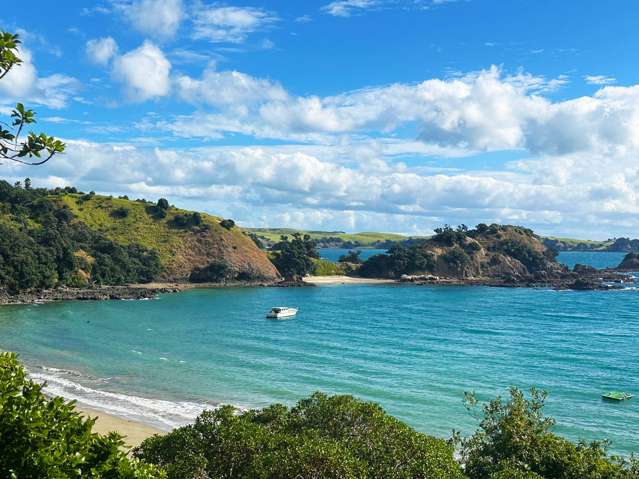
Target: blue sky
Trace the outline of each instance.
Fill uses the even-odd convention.
[[[2,19],[2,28],[22,34],[24,64],[0,82],[0,105],[5,113],[18,99],[37,109],[40,127],[68,142],[68,153],[37,169],[5,164],[3,176],[11,180],[30,175],[37,184],[52,186],[72,184],[86,190],[148,198],[167,197],[175,204],[235,218],[243,225],[427,233],[442,223],[498,222],[524,224],[546,234],[600,238],[637,234],[639,203],[639,83],[637,67],[639,3],[628,1],[377,0],[214,2],[206,0],[105,0],[101,1],[23,2]]]

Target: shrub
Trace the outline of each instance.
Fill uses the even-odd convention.
[[[169,222],[169,226],[176,228],[191,228],[196,227],[202,225],[202,218],[199,212],[195,212],[190,214],[179,214],[175,215],[173,219]]]
[[[111,216],[114,218],[122,219],[128,217],[129,215],[129,210],[125,207],[119,207],[111,212]]]
[[[215,261],[204,267],[200,268],[195,268],[191,273],[188,280],[195,283],[203,283],[212,282],[214,283],[226,281],[234,277],[234,271],[228,263],[220,261]]]
[[[378,405],[357,400],[350,396],[327,396],[321,393],[316,393],[291,408],[276,404],[266,408],[240,413],[228,405],[217,410],[204,412],[193,425],[180,428],[165,436],[156,436],[145,441],[134,452],[135,457],[166,468],[169,479],[184,479],[209,477],[242,478],[431,478],[435,479],[462,478],[463,474],[453,458],[453,447],[444,441],[418,432],[386,413]]]
[[[0,353],[0,476],[10,478],[75,478],[94,477],[118,479],[148,479],[165,477],[156,467],[143,464],[136,460],[130,460],[121,448],[124,444],[122,438],[114,432],[104,436],[91,432],[95,420],[83,418],[74,408],[74,403],[67,403],[61,398],[49,398],[43,394],[41,386],[27,379],[25,371],[13,353]]]
[[[220,225],[224,228],[228,230],[231,230],[234,226],[235,228],[235,222],[231,219],[225,219],[221,221],[220,220]]]
[[[547,393],[533,388],[530,399],[526,399],[522,391],[513,387],[510,391],[510,399],[506,402],[499,397],[483,406],[484,416],[479,429],[474,435],[462,441],[460,451],[461,461],[470,479],[520,478],[525,479],[541,478],[556,479],[636,479],[639,469],[633,459],[629,464],[620,458],[608,457],[606,453],[606,443],[596,442],[575,444],[550,432],[555,421],[542,413]],[[472,408],[478,403],[472,395],[467,395],[467,407]]]

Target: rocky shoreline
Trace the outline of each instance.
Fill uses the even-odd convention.
[[[572,271],[561,275],[545,277],[514,277],[482,278],[444,278],[431,275],[415,276],[403,276],[398,282],[405,283],[428,285],[455,286],[484,286],[517,288],[521,287],[534,288],[549,288],[557,290],[570,290],[583,291],[624,289],[630,284],[635,284],[634,280],[627,272],[623,272],[613,269],[599,270],[592,268],[588,268],[581,271]]]
[[[39,304],[60,301],[76,300],[85,301],[114,300],[138,300],[155,298],[159,293],[168,293],[180,291],[180,288],[174,287],[151,287],[129,286],[102,286],[104,287],[82,288],[60,288],[44,290],[37,290],[23,291],[12,295],[8,291],[0,289],[0,305]]]

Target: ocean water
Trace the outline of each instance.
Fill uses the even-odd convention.
[[[575,264],[579,263],[583,264],[587,264],[599,269],[615,267],[619,265],[627,253],[621,252],[560,252],[556,260],[565,264],[570,268],[573,268]]]
[[[319,248],[320,257],[330,261],[337,262],[340,257],[344,255],[348,254],[351,249],[343,248]],[[387,250],[383,249],[361,248],[354,248],[360,252],[360,258],[365,260],[374,255],[386,253]]]
[[[222,402],[244,407],[260,407],[276,401],[290,404],[316,390],[351,394],[380,403],[386,410],[422,431],[448,438],[453,428],[469,434],[477,426],[477,419],[466,412],[462,403],[464,391],[473,391],[484,401],[505,392],[509,385],[546,388],[550,394],[547,411],[558,420],[557,432],[573,439],[612,439],[612,450],[619,453],[639,452],[639,400],[615,404],[601,401],[600,394],[614,388],[639,394],[639,290],[584,292],[476,287],[446,287],[403,285],[342,285],[310,288],[261,288],[194,290],[144,301],[73,302],[0,308],[0,348],[19,352],[35,379],[49,381],[48,391],[106,411],[167,428],[190,421],[201,410]],[[266,310],[279,304],[300,307],[300,314],[290,321],[265,320]]]
[[[559,262],[566,264],[569,268],[573,268],[576,263],[588,264],[597,268],[603,268],[616,267],[622,260],[626,254],[622,252],[560,252],[557,258]],[[351,250],[343,248],[319,248],[320,258],[335,262],[342,256],[348,253]],[[365,260],[374,255],[386,253],[385,249],[359,249],[361,258]]]

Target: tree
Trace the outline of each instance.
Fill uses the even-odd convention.
[[[62,153],[66,147],[64,143],[43,133],[37,134],[30,131],[24,139],[22,136],[25,129],[30,125],[36,123],[35,114],[32,110],[26,109],[22,103],[17,103],[15,109],[12,110],[10,123],[0,122],[0,158],[28,165],[41,165],[50,160],[55,154]],[[0,79],[7,75],[11,69],[20,65],[22,61],[18,56],[18,50],[21,42],[17,34],[12,34],[8,32],[0,31]]]
[[[166,436],[156,436],[145,441],[134,452],[134,456],[147,462],[166,468],[169,479],[220,478],[385,478],[462,479],[463,475],[459,466],[454,460],[452,446],[445,441],[418,432],[383,411],[379,405],[364,402],[349,396],[329,396],[316,392],[290,409],[278,403],[265,408],[241,413],[230,406],[204,412],[193,425],[178,428]]]
[[[337,262],[344,263],[361,264],[362,260],[360,256],[361,252],[362,251],[356,250],[351,250],[345,255],[340,256],[340,257]]]
[[[95,420],[83,418],[74,408],[73,402],[66,403],[61,397],[49,398],[42,391],[42,386],[27,379],[25,371],[13,353],[0,353],[0,476],[10,478],[83,478],[87,477],[121,479],[146,479],[161,478],[165,475],[154,466],[143,464],[136,460],[130,460],[122,449],[125,441],[117,434],[99,435],[92,431]]]
[[[303,236],[298,233],[294,233],[291,241],[287,236],[282,236],[280,242],[273,246],[273,263],[284,278],[288,280],[297,281],[312,272],[314,268],[314,263],[313,259],[319,258],[316,242],[308,235]]]
[[[225,219],[221,221],[220,220],[220,225],[224,228],[228,230],[231,230],[234,226],[235,228],[235,224],[234,220],[230,219]]]
[[[547,394],[543,391],[533,388],[528,400],[520,389],[511,387],[509,400],[505,401],[498,397],[483,406],[483,417],[479,429],[473,436],[461,441],[460,456],[466,473],[470,479],[542,478],[553,479],[637,479],[639,470],[635,461],[626,462],[620,458],[610,457],[606,454],[606,443],[598,442],[575,444],[550,432],[555,421],[542,413]],[[466,404],[470,410],[479,404],[473,394],[466,394]]]

